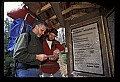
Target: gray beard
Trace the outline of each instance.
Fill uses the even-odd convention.
[[[41,35],[37,35],[37,37],[41,37]]]

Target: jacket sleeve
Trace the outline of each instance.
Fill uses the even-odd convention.
[[[61,51],[65,50],[64,46],[61,44],[60,43],[60,42],[56,40],[55,43],[56,43],[56,47]]]
[[[39,65],[40,63],[40,61],[36,60],[36,54],[32,54],[28,53],[27,44],[28,46],[28,37],[26,33],[24,33],[20,35],[18,39],[14,48],[14,51],[13,58],[23,63],[29,64],[32,65]]]

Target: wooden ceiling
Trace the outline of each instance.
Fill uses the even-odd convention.
[[[85,15],[89,13],[99,11],[100,5],[96,4],[97,3],[85,2],[22,2],[27,5],[30,10],[37,15],[38,18],[43,20],[47,22],[47,23],[52,25],[53,27],[59,29],[57,28],[64,27],[64,21],[67,20],[71,20],[78,17]]]

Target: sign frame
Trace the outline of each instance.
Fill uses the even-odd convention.
[[[111,17],[111,15],[113,15],[114,14],[114,17],[115,17],[115,9],[113,8],[106,12],[106,14],[104,15],[103,20],[104,20],[104,25],[105,25],[105,28],[106,30],[105,31],[106,31],[106,38],[107,38],[107,47],[108,47],[108,53],[109,53],[109,64],[110,64],[110,70],[111,70],[111,77],[114,77],[114,62],[115,62],[115,52],[114,51],[115,50],[113,45],[114,45],[114,39],[115,39],[114,34],[115,33],[114,27],[115,28],[114,23],[115,23],[115,19],[113,18],[112,21],[111,20],[108,20]],[[109,22],[112,22],[111,24],[113,24],[113,25],[111,25],[112,26],[112,28],[108,27],[111,26],[109,25]],[[114,32],[111,33],[110,31],[112,31],[113,30]],[[111,38],[112,36],[113,38]],[[114,23],[113,22],[114,22]]]
[[[102,16],[97,16],[99,17],[95,17],[86,21],[82,21],[82,22],[71,25],[70,26],[70,30],[67,30],[70,32],[69,36],[70,34],[71,38],[69,38],[69,42],[71,42],[71,45],[69,45],[69,49],[72,49],[72,51],[69,51],[69,54],[72,54],[72,56],[69,56],[70,60],[70,63],[73,64],[67,67],[70,67],[70,71],[69,71],[73,77],[77,77],[92,76],[92,77],[96,76],[94,77],[98,76],[99,77],[110,76],[110,71],[109,66],[110,68],[108,61],[109,61],[108,52],[106,41],[105,32],[103,21],[103,20]],[[100,46],[101,53],[100,56],[101,54],[102,63],[103,73],[101,74],[89,72],[83,71],[77,71],[73,68],[75,68],[74,65],[74,58],[73,49],[72,30],[75,29],[80,28],[78,27],[82,27],[93,24],[96,23],[97,23],[98,28],[98,32],[99,36]]]
[[[74,64],[73,69],[74,70],[82,72],[87,72],[99,74],[103,74],[103,64],[102,66],[103,61],[102,63],[101,50],[100,41],[98,31],[98,23],[96,22],[91,24],[90,24],[80,27],[73,29],[71,29],[72,35],[72,42],[73,48],[72,46],[73,50],[72,48],[73,56],[74,56],[73,59]]]

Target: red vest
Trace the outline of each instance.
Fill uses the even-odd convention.
[[[59,63],[57,63],[57,61],[58,59],[54,61],[48,60],[43,61],[41,65],[41,71],[45,73],[53,74],[57,72],[60,68]],[[61,43],[56,40],[52,42],[51,49],[49,47],[46,41],[46,40],[43,41],[43,45],[44,53],[47,55],[52,55],[54,50],[55,50],[57,47],[60,51],[65,50],[64,46],[60,44]],[[46,66],[46,64],[47,64],[47,65]]]

